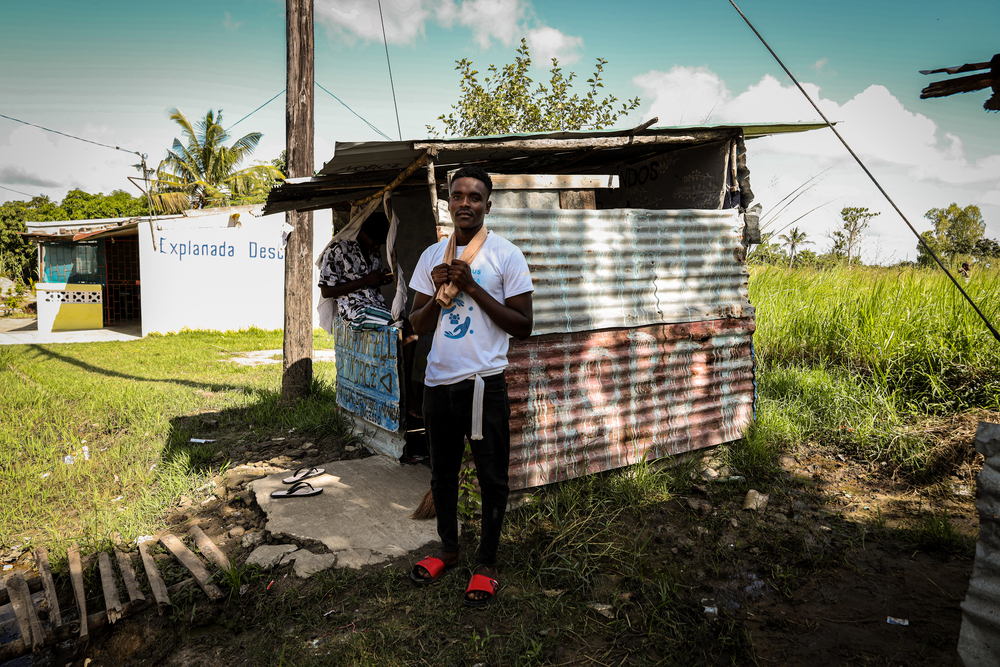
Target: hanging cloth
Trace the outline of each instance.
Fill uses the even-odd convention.
[[[478,254],[487,239],[488,231],[484,224],[465,248],[461,255],[460,260],[470,265]],[[459,288],[450,282],[439,287],[435,297],[436,302],[443,308],[450,307],[453,299],[459,292]],[[449,239],[443,259],[444,264],[450,264],[455,257],[457,233],[453,233]]]
[[[386,243],[386,252],[389,265],[396,278],[396,288],[390,311],[393,323],[397,325],[402,322],[407,296],[407,283],[403,268],[399,265],[396,253],[396,240],[399,223],[399,219],[391,204],[391,196],[387,193],[383,199],[383,208],[390,222]]]

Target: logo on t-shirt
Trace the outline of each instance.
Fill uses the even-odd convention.
[[[442,323],[443,335],[450,339],[460,339],[467,335],[473,335],[474,331],[471,329],[472,321],[472,317],[464,312],[471,312],[475,309],[473,305],[466,306],[466,297],[464,293],[460,293],[453,299],[452,306],[442,310]],[[446,329],[451,326],[451,331]]]

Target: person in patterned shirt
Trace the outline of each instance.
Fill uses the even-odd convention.
[[[360,229],[356,240],[343,240],[331,245],[328,250],[320,272],[319,287],[323,297],[336,299],[340,316],[349,322],[358,322],[365,318],[364,309],[369,306],[385,310],[388,306],[378,288],[392,281],[392,275],[385,267],[378,251],[385,243],[390,223],[384,213],[377,212],[369,216]]]

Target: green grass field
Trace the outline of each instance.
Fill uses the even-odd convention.
[[[192,332],[128,342],[0,347],[0,386],[4,395],[0,408],[0,547],[22,542],[25,536],[55,549],[57,557],[72,540],[88,550],[109,542],[118,532],[125,541],[160,528],[164,507],[201,485],[227,462],[216,462],[215,444],[190,444],[189,438],[202,436],[190,415],[220,411],[250,438],[264,439],[291,428],[314,432],[342,428],[332,408],[333,363],[316,363],[317,395],[292,409],[279,408],[280,364],[246,368],[223,360],[243,351],[281,348],[281,332],[250,331],[235,333]],[[331,346],[330,336],[316,335],[316,346]]]
[[[821,446],[858,472],[874,461],[915,484],[927,486],[973,456],[968,438],[949,436],[950,422],[1000,411],[1000,347],[940,274],[922,270],[860,269],[823,272],[774,268],[754,269],[749,286],[759,325],[755,339],[758,388],[757,420],[745,439],[718,451],[743,481],[705,486],[697,476],[702,462],[690,457],[669,468],[646,464],[548,487],[511,515],[505,529],[504,593],[495,609],[471,617],[457,604],[461,581],[415,590],[403,576],[406,562],[360,571],[332,570],[302,584],[282,579],[274,589],[264,588],[271,576],[247,567],[232,571],[231,596],[212,625],[219,663],[244,660],[280,664],[412,664],[417,646],[424,664],[520,664],[643,661],[672,664],[750,663],[758,651],[749,625],[728,611],[715,620],[704,613],[707,582],[761,581],[784,597],[882,539],[885,557],[912,559],[922,549],[969,557],[971,538],[956,531],[944,509],[893,527],[880,515],[866,522],[838,517],[826,489],[793,478],[777,464],[780,456]],[[119,343],[0,347],[0,548],[31,541],[52,548],[56,562],[71,541],[88,552],[162,528],[165,510],[225,468],[231,451],[295,431],[347,440],[350,432],[333,411],[333,364],[316,364],[316,395],[291,409],[277,404],[281,365],[246,367],[223,361],[241,351],[281,347],[280,332],[190,333]],[[739,511],[749,487],[771,492],[773,504],[796,516],[796,528]],[[994,320],[999,319],[1000,272],[978,273],[967,285]],[[155,643],[166,652],[177,644],[177,627],[190,625],[198,602],[178,604]],[[188,442],[204,435],[201,415],[208,415],[229,438],[225,446]],[[716,509],[704,515],[684,502],[705,493]],[[854,590],[856,573],[850,570],[843,591]],[[329,336],[317,335],[317,345],[330,346]],[[792,512],[796,501],[810,507]],[[240,597],[241,583],[253,591]],[[474,526],[463,539],[474,541]]]
[[[759,393],[758,418],[746,442],[732,453],[746,470],[763,475],[778,451],[794,443],[812,440],[839,445],[848,453],[872,461],[883,461],[917,477],[942,473],[960,452],[944,451],[933,427],[953,415],[976,410],[1000,411],[1000,345],[941,272],[917,269],[846,268],[832,271],[762,267],[751,273],[750,294],[758,316],[755,340]],[[1000,322],[1000,271],[978,271],[965,287],[994,323]]]

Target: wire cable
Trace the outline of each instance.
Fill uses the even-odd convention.
[[[997,341],[1000,342],[1000,333],[981,310],[939,258],[930,246],[918,232],[892,198],[819,107],[788,68],[739,7],[734,0],[728,0],[743,20],[764,46],[827,125],[884,197],[916,237],[918,242],[933,259],[979,316]]]
[[[7,190],[25,196],[32,197],[43,196],[38,194],[31,194],[24,192],[2,185],[0,185],[0,189]]]
[[[382,9],[381,0],[378,0],[378,5],[386,57],[391,89],[395,112],[397,127],[398,137],[400,141],[402,140],[401,133],[399,115],[395,92],[392,72],[388,49]]]
[[[339,97],[316,81],[315,85],[332,97],[368,126],[375,132],[390,142],[391,138],[358,113]]]
[[[99,146],[137,155],[141,157],[145,157],[144,153],[123,148],[119,146],[102,143],[57,130],[52,129],[16,118],[0,113],[0,117],[26,125],[66,137]]]
[[[229,126],[226,130],[227,133],[234,127],[254,114],[259,111],[286,92],[286,88],[281,90],[265,102]]]

